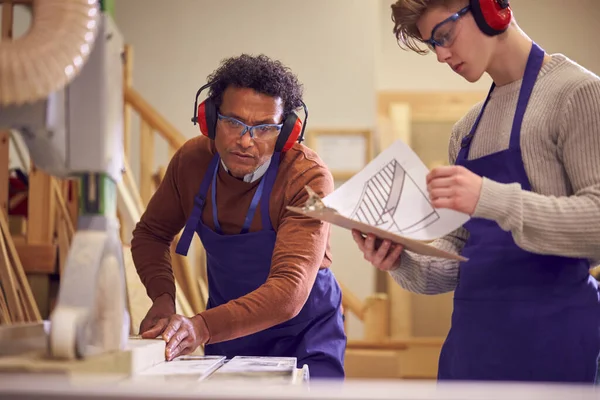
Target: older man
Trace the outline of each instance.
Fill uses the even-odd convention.
[[[312,377],[344,377],[343,361],[346,341],[341,311],[341,291],[330,269],[329,228],[325,223],[289,212],[285,206],[303,206],[307,199],[306,184],[323,197],[333,190],[332,176],[320,158],[301,143],[305,126],[295,111],[303,106],[302,87],[289,69],[265,56],[242,56],[225,60],[208,79],[208,98],[198,106],[194,122],[198,122],[202,134],[188,141],[171,159],[165,176],[133,233],[132,254],[138,272],[153,303],[140,328],[143,337],[163,336],[167,342],[167,359],[188,353],[204,344],[206,353],[232,357],[237,355],[297,357],[299,366],[307,363]],[[189,319],[175,314],[175,289],[169,251],[173,238],[183,228],[183,233],[177,247],[179,253],[186,254],[194,233],[198,234],[207,253],[209,300],[205,311]]]

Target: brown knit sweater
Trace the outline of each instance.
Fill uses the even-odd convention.
[[[201,313],[210,333],[210,344],[233,339],[257,332],[291,319],[300,311],[308,297],[319,269],[329,267],[331,263],[329,244],[330,229],[328,224],[287,211],[286,206],[303,206],[309,196],[304,188],[307,184],[323,198],[334,190],[333,178],[321,159],[310,148],[297,144],[283,155],[270,200],[270,217],[277,236],[268,279],[261,287],[245,296]],[[194,199],[215,150],[214,143],[206,137],[200,136],[188,141],[179,149],[170,162],[164,179],[150,201],[147,208],[133,232],[131,251],[136,268],[149,297],[153,300],[166,293],[175,298],[175,288],[170,255],[170,245],[175,235],[180,232],[191,212]],[[218,214],[221,228],[225,234],[239,234],[253,195],[260,181],[245,182],[231,176],[220,165],[218,175]],[[209,228],[214,229],[210,188],[203,214],[203,221]],[[250,231],[261,230],[260,207],[257,207]]]

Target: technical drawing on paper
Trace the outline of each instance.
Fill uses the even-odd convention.
[[[397,160],[393,158],[366,181],[364,184],[360,198],[350,217],[361,222],[398,234],[410,234],[423,229],[437,221],[441,217],[429,201],[427,194],[422,192],[420,188]],[[423,196],[426,209],[415,212],[414,207],[414,196]],[[409,199],[405,203],[402,199]]]

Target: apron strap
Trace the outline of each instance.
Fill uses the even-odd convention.
[[[176,253],[186,257],[192,240],[197,227],[201,220],[202,213],[206,202],[206,196],[210,183],[210,179],[206,179],[211,176],[213,170],[218,170],[217,166],[220,158],[217,153],[213,157],[206,172],[199,190],[194,199],[194,205],[191,214],[186,223],[176,247]]]
[[[270,202],[270,197],[274,184],[277,174],[280,163],[281,156],[281,152],[275,152],[272,157],[271,163],[265,177],[266,183],[266,191],[267,195],[265,199],[262,199],[261,204],[261,214],[262,230],[273,230],[272,221],[271,223],[269,206]]]
[[[254,217],[258,204],[262,196],[265,183],[265,179],[263,178],[260,183],[253,197],[242,228],[240,234],[244,234],[248,232],[252,221]]]
[[[543,64],[544,56],[544,51],[533,41],[531,53],[529,57],[527,63],[521,87],[516,110],[511,131],[510,144],[510,148],[520,148],[520,141],[521,127],[525,112],[539,72]]]
[[[461,142],[461,148],[457,157],[457,164],[459,160],[463,161],[468,159],[469,150],[474,136],[481,119],[491,97],[491,93],[492,93],[495,87],[495,83],[492,83],[482,107],[477,117],[475,122],[470,131],[469,134],[464,137]]]
[[[271,191],[279,164],[280,157],[280,153],[278,152],[273,154],[273,157],[265,175],[261,180],[254,194],[243,224],[240,234],[248,233],[257,208],[258,204],[261,199],[266,187],[266,201],[261,202],[262,229],[272,229],[268,211],[269,207],[269,200]],[[214,170],[212,178],[212,189],[211,193],[213,218],[215,229],[219,234],[223,234],[218,218],[217,204],[216,199],[217,175],[218,169]],[[267,220],[265,224],[265,208]]]
[[[544,55],[544,51],[534,42],[532,42],[532,48],[529,55],[518,99],[516,112],[513,121],[511,132],[509,147],[514,149],[520,147],[520,131],[525,111],[538,75],[543,63]],[[492,83],[485,101],[469,134],[464,137],[461,142],[461,148],[457,157],[456,163],[467,160],[472,141],[483,114],[487,106],[496,83]]]

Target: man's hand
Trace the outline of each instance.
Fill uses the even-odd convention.
[[[145,332],[141,337],[154,338],[162,334],[162,338],[167,342],[165,355],[168,362],[179,356],[189,354],[205,343],[209,340],[209,333],[204,319],[199,315],[189,318],[176,314],[167,319],[162,319],[151,329]]]
[[[352,235],[359,248],[363,253],[364,259],[370,262],[375,267],[383,271],[390,271],[396,268],[396,263],[400,256],[404,246],[397,244],[392,244],[392,242],[388,240],[383,240],[377,248],[375,245],[377,239],[373,234],[368,234],[366,238],[363,237],[362,233],[356,230],[352,230]]]
[[[163,294],[156,299],[145,317],[141,322],[139,331],[143,338],[156,338],[160,332],[156,335],[152,337],[145,333],[151,329],[159,324],[164,324],[166,327],[166,323],[171,316],[176,313],[175,307],[175,303],[172,297],[167,294]],[[162,323],[161,320],[165,320]]]
[[[442,167],[434,168],[427,176],[426,180],[427,184],[427,188],[432,205],[436,208],[445,208],[450,209],[471,215],[473,214],[479,200],[483,179],[462,166],[444,166]]]

